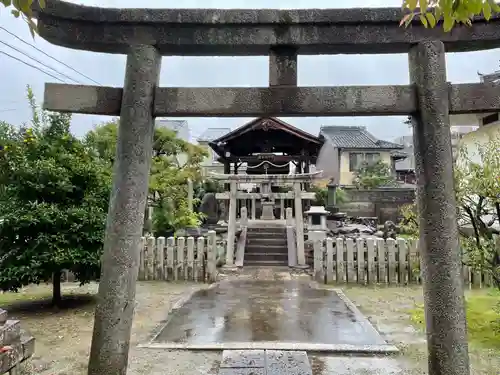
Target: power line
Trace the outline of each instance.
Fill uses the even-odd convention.
[[[43,62],[23,51],[17,48],[6,42],[0,40],[0,44],[1,43],[5,45],[23,55],[47,68],[60,75],[78,84],[82,84],[82,83],[63,73]]]
[[[85,78],[98,85],[102,85],[100,83],[96,81],[84,74],[75,69],[69,65],[63,62],[48,54],[42,50],[35,46],[27,42],[23,39],[19,37],[5,28],[1,26],[0,25],[0,29],[6,32],[20,41],[25,44],[33,48],[46,56],[59,63],[63,65],[69,69]]]
[[[40,68],[34,65],[28,63],[22,60],[3,51],[0,51],[0,53],[5,55],[17,61],[22,63],[39,71],[59,81],[63,83],[67,83],[58,77],[48,72],[47,72]]]

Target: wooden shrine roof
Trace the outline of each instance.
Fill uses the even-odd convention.
[[[229,151],[232,155],[241,156],[251,155],[257,153],[263,153],[282,152],[289,155],[299,155],[305,152],[312,157],[316,157],[325,140],[308,133],[274,117],[262,117],[253,120],[238,128],[208,143],[212,149],[223,158],[226,151]]]

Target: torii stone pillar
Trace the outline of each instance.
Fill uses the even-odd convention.
[[[306,264],[305,258],[304,237],[304,222],[303,218],[302,197],[301,198],[302,191],[300,182],[294,182],[294,195],[295,215],[295,219],[297,242],[297,266],[305,266]]]
[[[230,194],[229,209],[228,230],[227,239],[226,262],[225,267],[231,268],[235,266],[234,261],[235,233],[236,232],[237,200],[237,188],[238,186],[237,181],[230,181]]]
[[[161,57],[154,46],[138,45],[131,47],[127,59],[114,171],[113,184],[108,214],[101,267],[101,272],[88,371],[88,375],[125,374],[127,369],[130,337],[135,304],[136,281],[138,276],[139,250],[147,198],[149,175],[152,154],[154,127],[153,108],[154,92],[159,80]]]
[[[417,198],[419,215],[421,263],[423,275],[426,326],[428,349],[428,373],[434,375],[470,375],[461,257],[459,249],[455,193],[454,184],[449,112],[449,86],[446,80],[445,47],[441,41],[424,41],[411,48],[409,59],[411,81],[416,85],[419,110],[413,117],[414,148],[417,179]]]

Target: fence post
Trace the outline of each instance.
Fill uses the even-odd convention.
[[[207,272],[208,270],[207,280],[211,283],[216,281],[217,272],[216,267],[217,248],[216,237],[216,232],[212,230],[208,232],[207,256]]]
[[[337,238],[336,241],[336,280],[338,283],[342,283],[346,280],[345,275],[346,277],[346,269],[344,260],[345,248],[344,246],[345,242],[343,238]]]
[[[333,238],[329,237],[327,237],[326,242],[326,282],[331,284],[334,280],[334,243]]]
[[[367,252],[367,283],[370,284],[376,284],[378,280],[377,279],[376,266],[375,262],[376,250],[376,243],[374,238],[367,238],[366,240]]]
[[[355,277],[354,256],[354,242],[352,238],[347,238],[346,241],[346,247],[347,269],[347,283],[351,283],[356,282]]]
[[[156,260],[157,258],[156,267],[156,280],[165,280],[165,269],[164,265],[165,255],[165,237],[158,237],[157,241],[156,252]]]
[[[185,278],[185,280],[193,280],[194,278],[194,249],[195,241],[194,237],[188,237],[187,240],[187,261],[184,274]]]
[[[204,276],[205,278],[204,271],[204,260],[205,242],[205,238],[203,237],[198,237],[197,242],[196,255],[194,276],[196,282],[201,279],[203,281],[205,281]]]
[[[314,263],[314,279],[318,282],[324,283],[324,263],[323,265],[324,255],[323,242],[326,235],[324,231],[314,231],[309,233],[309,235],[313,234]]]
[[[138,280],[142,280],[141,281],[145,280],[145,255],[146,239],[145,237],[141,237],[139,248],[139,263]]]
[[[407,284],[407,280],[406,277],[408,274],[406,267],[409,262],[406,261],[407,251],[407,244],[406,240],[402,238],[399,238],[395,241],[397,241],[398,256],[398,278],[399,284],[403,284],[403,285]]]
[[[155,247],[156,241],[155,237],[149,237],[147,241],[148,241],[147,250],[147,280],[154,280],[155,278]]]
[[[396,263],[395,255],[396,253],[396,242],[393,238],[388,238],[386,241],[387,248],[388,270],[388,283],[391,284],[397,284]]]
[[[185,265],[184,261],[185,247],[185,238],[180,236],[177,240],[176,249],[176,258],[174,276],[175,280],[179,280],[183,272],[183,268]]]
[[[377,252],[378,274],[378,282],[381,283],[387,283],[387,277],[386,254],[386,242],[385,240],[381,238],[377,238],[376,242],[377,244]]]
[[[421,271],[420,262],[420,258],[418,248],[418,239],[409,239],[408,242],[408,253],[409,251],[408,260],[409,262],[408,269],[409,284],[413,282],[418,283],[420,282],[420,269]],[[419,271],[419,273],[416,272],[417,268]]]
[[[360,284],[364,284],[365,282],[365,253],[364,244],[365,242],[363,238],[359,238],[356,240],[357,260],[357,283]]]
[[[174,237],[171,237],[167,238],[167,261],[166,266],[167,264],[166,278],[169,282],[170,281],[174,279],[175,271],[175,239]]]

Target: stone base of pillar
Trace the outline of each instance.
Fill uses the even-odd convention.
[[[275,220],[274,211],[274,202],[262,202],[262,214],[260,219],[263,220]]]
[[[300,270],[305,270],[311,268],[307,265],[296,265],[292,266],[288,266],[290,267],[288,268]]]

